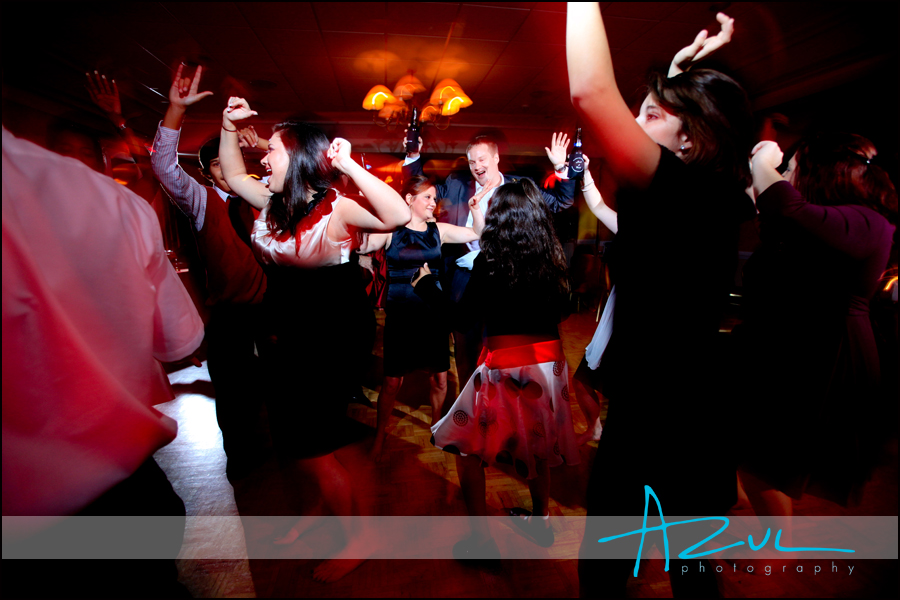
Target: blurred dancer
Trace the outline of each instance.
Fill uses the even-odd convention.
[[[261,211],[252,233],[254,248],[266,265],[269,285],[264,302],[274,340],[265,378],[257,384],[270,394],[270,421],[277,449],[286,458],[290,458],[301,477],[319,488],[323,510],[341,518],[346,545],[334,558],[316,567],[313,577],[322,581],[336,581],[362,562],[359,556],[371,550],[375,541],[354,528],[350,516],[359,513],[361,498],[355,493],[348,472],[334,452],[351,441],[362,426],[346,416],[345,372],[357,366],[346,364],[347,350],[358,346],[357,338],[372,316],[356,264],[350,263],[350,253],[358,247],[362,232],[389,232],[410,221],[410,210],[396,192],[350,158],[350,143],[338,137],[331,144],[323,133],[311,125],[290,121],[275,126],[263,163],[270,175],[267,184],[248,176],[238,147],[237,123],[255,114],[243,98],[231,98],[223,114],[220,156],[224,178],[236,193]],[[345,196],[336,190],[341,174],[347,175],[364,196]],[[311,523],[311,518],[302,518],[281,542],[293,542]]]
[[[736,481],[725,430],[731,423],[715,388],[718,325],[736,263],[738,221],[752,214],[752,203],[744,191],[750,184],[748,156],[752,145],[752,118],[746,93],[735,81],[718,72],[704,69],[684,71],[670,77],[655,74],[636,120],[617,88],[606,33],[598,4],[568,3],[567,56],[572,101],[595,141],[606,168],[601,178],[615,190],[618,232],[608,259],[617,294],[611,338],[596,375],[610,406],[588,488],[588,523],[581,549],[579,568],[583,595],[623,596],[633,560],[589,560],[599,548],[598,539],[617,532],[603,531],[593,515],[643,515],[645,486],[653,488],[668,515],[723,515],[735,502]],[[703,575],[691,565],[697,576],[672,577],[673,593],[697,596],[717,595],[714,572],[708,564]],[[698,442],[718,450],[697,469],[674,469],[665,451]],[[684,53],[689,64],[730,35],[734,22],[721,13],[722,37],[708,38],[704,31]],[[670,252],[671,231],[688,232],[679,242],[679,260],[659,260]],[[667,290],[665,317],[657,319],[659,290]]]
[[[184,532],[184,506],[151,455],[176,436],[176,423],[152,407],[174,398],[160,361],[176,361],[189,355],[202,343],[203,323],[167,258],[155,213],[141,197],[82,164],[16,138],[2,129],[3,175],[3,424],[3,476],[4,554],[18,552],[37,557],[50,550],[82,559],[87,540],[117,558],[147,556],[176,558]],[[117,597],[138,593],[153,596],[187,595],[177,583],[174,562],[157,560],[54,561],[52,577],[47,577],[47,561],[4,561],[4,596],[74,596]],[[46,531],[36,532],[68,515],[174,516],[161,526],[148,527],[136,519],[100,524],[83,519],[66,519]],[[37,520],[16,521],[15,516],[45,517]]]
[[[258,382],[260,374],[255,348],[265,351],[261,330],[261,304],[266,287],[266,277],[251,248],[250,230],[258,212],[235,196],[223,176],[219,160],[219,140],[215,138],[201,147],[199,155],[203,175],[208,178],[208,185],[202,185],[187,175],[178,163],[177,147],[181,128],[187,108],[213,93],[198,91],[203,68],[198,66],[193,78],[183,77],[184,64],[179,68],[169,90],[169,107],[158,129],[151,158],[154,173],[178,207],[192,220],[199,251],[206,270],[210,318],[206,329],[208,369],[216,394],[216,417],[223,436],[223,445],[228,458],[227,473],[232,477],[244,475],[264,457],[263,443],[253,432],[259,421],[262,404]]]
[[[737,333],[743,343],[742,368],[755,375],[748,379],[744,415],[749,443],[740,477],[754,509],[766,526],[783,530],[782,545],[791,547],[792,500],[808,492],[845,505],[857,499],[876,459],[878,447],[872,424],[883,416],[877,410],[879,359],[869,315],[869,306],[889,257],[894,229],[884,215],[896,216],[897,194],[886,173],[871,162],[875,147],[863,137],[847,134],[829,134],[802,142],[783,176],[776,171],[784,158],[776,142],[760,142],[753,154],[753,186],[760,215],[761,245],[744,267],[747,316]]]

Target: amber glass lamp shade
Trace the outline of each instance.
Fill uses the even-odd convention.
[[[386,103],[392,104],[399,101],[390,90],[385,85],[376,85],[369,90],[363,102],[363,108],[367,110],[377,110],[381,111],[385,106]]]
[[[415,94],[422,92],[426,89],[419,79],[411,74],[409,74],[402,77],[397,83],[393,93],[395,97],[405,100],[411,100]]]
[[[404,102],[395,98],[392,102],[385,102],[382,108],[378,113],[378,117],[386,120],[390,120],[395,117],[399,119],[405,114],[407,108]]]
[[[420,121],[424,123],[434,121],[441,113],[441,108],[430,103],[423,108],[423,109],[420,115]]]
[[[451,116],[459,112],[459,109],[473,105],[472,101],[463,90],[461,86],[453,79],[444,79],[436,85],[430,100],[430,104],[441,107],[441,114],[444,116]]]

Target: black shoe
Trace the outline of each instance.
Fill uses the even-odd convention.
[[[463,562],[468,565],[492,570],[496,570],[500,568],[500,552],[493,538],[479,544],[475,542],[474,538],[470,537],[455,544],[452,552],[455,559]]]
[[[523,532],[528,538],[541,547],[548,548],[552,546],[555,541],[555,537],[552,526],[544,526],[542,519],[533,517],[530,521],[521,517],[527,517],[532,516],[531,512],[521,508],[513,508],[509,510],[509,514],[513,519],[513,524]]]
[[[269,458],[272,454],[272,450],[268,448],[261,448],[251,451],[246,451],[239,453],[233,453],[237,456],[227,458],[226,471],[226,475],[229,480],[236,480],[243,479],[263,465]]]

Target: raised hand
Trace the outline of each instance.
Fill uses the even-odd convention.
[[[223,112],[223,118],[227,121],[234,123],[234,122],[244,120],[250,117],[259,114],[250,108],[248,103],[244,98],[236,97],[230,97],[226,108]]]
[[[202,66],[198,66],[192,79],[182,76],[184,68],[184,64],[182,62],[179,66],[169,91],[169,97],[170,105],[183,109],[214,93],[210,91],[198,92],[202,70]]]
[[[500,181],[499,175],[483,187],[481,191],[474,195],[468,202],[470,210],[480,211],[480,202],[484,196],[499,185]]]
[[[775,141],[762,141],[755,146],[751,152],[751,165],[753,169],[759,166],[767,166],[773,169],[777,169],[783,161],[783,152]]]
[[[239,147],[244,148],[256,148],[259,141],[259,137],[252,125],[238,130],[238,135]]]
[[[351,143],[345,139],[337,137],[333,140],[327,152],[327,158],[332,161],[332,166],[342,172],[346,173],[349,164],[353,162],[351,155]]]
[[[561,132],[553,134],[550,147],[544,147],[547,155],[553,165],[554,170],[558,170],[566,163],[567,153],[567,148],[569,144],[569,140],[567,134]]]
[[[90,73],[85,73],[88,82],[86,86],[92,101],[103,111],[109,115],[114,116],[121,115],[121,104],[119,94],[115,80],[108,80],[106,76],[100,74],[95,70],[92,77]]]
[[[708,37],[708,33],[705,29],[699,32],[692,44],[680,50],[674,57],[668,73],[669,78],[688,69],[694,63],[709,55],[731,41],[734,30],[734,19],[720,12],[716,17],[721,26],[721,30],[716,36]]]
[[[415,153],[408,154],[409,158],[414,158],[419,156],[424,143],[421,134],[418,138],[418,147],[419,151]],[[405,148],[406,139],[408,131],[408,127],[404,129],[404,134],[403,138],[404,146]]]

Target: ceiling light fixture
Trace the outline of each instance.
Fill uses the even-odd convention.
[[[377,111],[373,118],[377,125],[391,127],[408,122],[412,108],[418,109],[419,119],[422,123],[431,123],[441,130],[449,127],[450,117],[458,113],[460,109],[470,106],[474,103],[454,79],[443,79],[437,84],[426,103],[420,95],[427,89],[411,71],[397,82],[393,91],[383,85],[376,85],[370,89],[363,101],[363,109]]]

